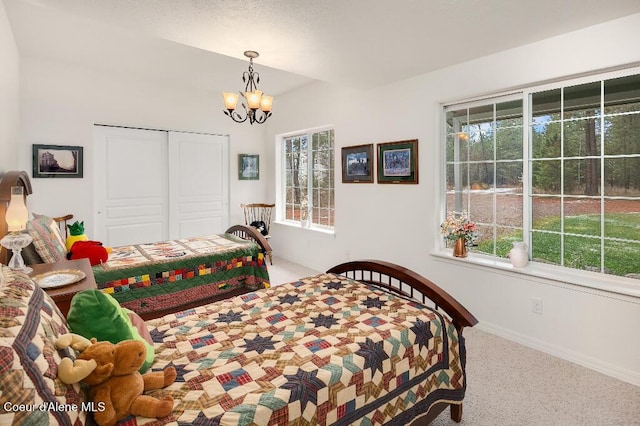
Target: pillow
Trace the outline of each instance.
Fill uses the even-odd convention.
[[[75,351],[68,349],[56,350],[55,343],[58,337],[69,332],[66,321],[51,298],[25,274],[15,272],[0,265],[0,276],[4,277],[5,283],[0,286],[0,359],[0,420],[0,424],[31,425],[73,425],[86,424],[88,420],[87,412],[80,409],[88,401],[80,384],[64,384],[57,377],[57,368],[63,357],[75,358]],[[57,409],[54,407],[72,407],[73,403],[78,409]],[[34,410],[25,410],[25,407],[38,407]]]
[[[45,263],[54,263],[66,259],[66,247],[57,225],[54,220],[47,216],[43,215],[34,214],[33,219],[27,222],[27,230],[33,239],[33,243],[39,255]]]
[[[44,263],[40,256],[37,252],[33,242],[32,243],[23,249],[22,248],[21,254],[26,265],[40,264]]]
[[[88,339],[95,337],[98,341],[108,341],[115,344],[124,340],[138,340],[144,343],[147,350],[146,361],[139,370],[141,374],[147,371],[153,362],[155,351],[153,344],[144,338],[133,323],[129,315],[133,314],[137,317],[133,312],[121,307],[113,297],[95,289],[78,292],[73,296],[67,316],[67,321],[72,332],[80,335]],[[149,335],[146,325],[141,319],[138,324],[143,328],[143,335]]]

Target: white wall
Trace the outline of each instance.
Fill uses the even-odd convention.
[[[0,153],[0,175],[9,170],[14,170],[18,165],[18,148],[17,144],[19,120],[19,56],[3,3],[0,1],[0,65],[0,110]]]
[[[82,67],[26,57],[21,58],[20,76],[22,88],[20,98],[20,135],[19,168],[32,173],[32,144],[76,145],[84,146],[84,179],[32,179],[34,194],[29,199],[29,207],[31,211],[54,216],[73,213],[78,220],[83,220],[90,239],[93,228],[93,144],[92,135],[94,123],[160,129],[189,131],[230,135],[230,223],[244,223],[240,203],[266,201],[266,180],[262,173],[260,181],[239,181],[237,177],[237,153],[265,154],[263,127],[234,123],[222,113],[222,95],[217,92],[201,92],[178,90],[160,81],[136,80],[120,75],[102,73],[87,67]],[[141,161],[140,168],[159,167]]]
[[[479,318],[484,329],[593,368],[640,386],[640,334],[635,331],[640,321],[640,300],[555,282],[434,257],[429,254],[438,245],[441,208],[439,204],[440,170],[440,107],[442,103],[503,91],[510,88],[638,62],[640,58],[637,42],[640,38],[640,13],[601,25],[476,60],[384,87],[360,92],[350,92],[324,83],[304,88],[278,99],[278,111],[268,125],[271,149],[277,134],[328,124],[335,125],[336,163],[340,162],[340,147],[419,138],[419,185],[340,184],[340,169],[337,170],[335,235],[327,235],[277,224],[273,226],[271,243],[276,254],[319,270],[325,270],[337,262],[360,258],[380,258],[401,264],[427,276],[448,290]],[[532,314],[530,306],[532,296],[543,298],[544,314]]]

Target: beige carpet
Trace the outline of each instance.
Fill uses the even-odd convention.
[[[547,426],[623,426],[640,425],[640,387],[623,382],[586,368],[482,331],[477,328],[465,329],[467,349],[467,371],[468,383],[461,425],[498,426],[542,425]],[[277,285],[317,273],[313,270],[275,257],[274,265],[270,267],[271,284]],[[450,418],[448,409],[434,421],[433,425],[457,425]]]
[[[640,388],[556,357],[546,354],[482,331],[476,328],[465,329],[467,348],[467,370],[468,384],[463,410],[463,421],[459,424],[470,425],[545,425],[574,426],[582,425],[613,426],[640,425]],[[446,411],[432,424],[439,425],[455,425]]]

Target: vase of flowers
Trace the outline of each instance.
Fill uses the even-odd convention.
[[[467,257],[467,246],[472,245],[477,238],[478,234],[476,224],[470,221],[466,212],[458,213],[452,212],[447,215],[446,221],[441,224],[441,233],[446,241],[450,241],[454,243],[453,255],[456,257]]]

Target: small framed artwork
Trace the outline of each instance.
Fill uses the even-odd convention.
[[[238,162],[239,180],[259,180],[259,155],[247,154],[239,154],[238,158]]]
[[[377,168],[378,172],[378,183],[399,184],[418,184],[418,139],[410,140],[378,144]]]
[[[83,178],[83,147],[77,146],[43,145],[34,144],[32,147],[33,163],[33,178]]]
[[[369,144],[367,145],[362,145],[346,147],[342,147],[342,183],[373,183],[373,144]]]

